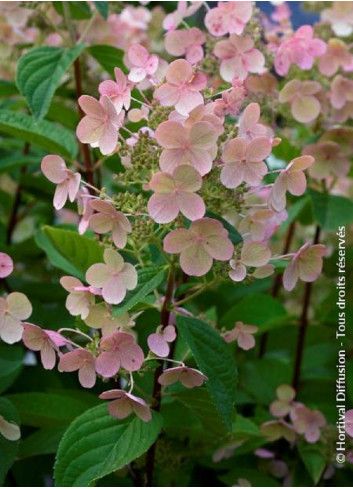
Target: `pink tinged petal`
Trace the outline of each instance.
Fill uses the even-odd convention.
[[[298,196],[303,195],[306,189],[306,178],[304,173],[302,172],[291,172],[288,176],[288,191],[293,195]]]
[[[76,130],[76,134],[79,140],[83,143],[88,144],[97,143],[101,137],[103,133],[104,129],[104,125],[103,120],[98,119],[94,119],[86,116],[81,119],[78,125]]]
[[[163,150],[160,159],[159,163],[161,169],[165,172],[173,173],[176,168],[181,165],[190,164],[190,151],[185,150],[180,148],[176,149],[167,149]],[[197,155],[200,159],[200,155],[205,153],[205,150],[203,153],[199,150]],[[201,155],[201,165],[204,165],[204,162]],[[212,160],[211,165],[212,167]]]
[[[132,264],[128,263],[125,263],[124,266],[119,275],[123,281],[125,286],[128,290],[132,290],[136,288],[138,281],[138,277],[137,272],[135,268]]]
[[[126,246],[127,240],[127,233],[122,229],[121,228],[119,224],[114,224],[113,227],[112,234],[112,238],[114,243],[116,247],[122,249]]]
[[[293,290],[298,280],[299,276],[299,269],[298,265],[297,260],[293,260],[292,262],[288,264],[284,272],[283,277],[283,283],[285,290],[289,291]]]
[[[279,94],[279,101],[280,103],[284,103],[292,101],[296,95],[300,92],[302,86],[302,82],[298,80],[292,80],[286,84]]]
[[[313,164],[315,160],[312,156],[308,155],[305,155],[295,158],[291,161],[289,166],[291,171],[302,171],[307,169],[311,167]]]
[[[95,287],[101,288],[108,281],[111,276],[110,268],[105,264],[101,263],[98,263],[93,265],[87,270],[86,275],[86,281],[91,285]]]
[[[164,194],[168,195],[172,193],[175,188],[175,183],[174,174],[173,176],[167,173],[159,172],[154,174],[149,184],[150,189],[159,194]],[[184,166],[180,168],[185,168]]]
[[[74,350],[74,351],[63,354],[60,358],[58,367],[59,371],[64,372],[72,372],[78,370],[82,365],[82,359],[80,354],[81,350],[79,349]]]
[[[229,141],[226,145],[223,151],[222,156],[222,160],[226,163],[241,162],[245,157],[247,146],[247,141],[243,138],[238,137]]]
[[[55,209],[59,210],[63,208],[67,200],[68,196],[69,183],[66,179],[65,181],[59,184],[58,185],[55,191],[53,202]]]
[[[192,245],[194,239],[192,235],[189,230],[185,229],[179,229],[171,231],[164,239],[163,244],[164,251],[172,254],[176,253],[180,253]]]
[[[168,386],[175,383],[179,380],[181,374],[182,368],[183,367],[173,367],[175,368],[170,368],[164,371],[160,376],[157,381],[163,386]]]
[[[281,385],[276,389],[276,393],[279,400],[290,402],[294,399],[296,395],[296,390],[295,392],[294,388],[289,385]]]
[[[263,266],[256,269],[253,274],[253,277],[260,279],[266,278],[274,274],[275,269],[274,265],[270,264]]]
[[[48,338],[47,340],[43,342],[43,345],[41,351],[41,361],[44,368],[44,369],[49,370],[53,369],[55,365],[56,361],[56,354],[54,349],[52,345],[50,343]]]
[[[193,149],[211,149],[215,144],[217,140],[217,135],[213,125],[207,122],[195,122],[191,128],[190,133],[190,143]]]
[[[133,406],[131,402],[126,398],[122,398],[114,401],[108,404],[108,411],[110,415],[118,419],[124,419],[128,417],[133,411]]]
[[[80,384],[85,388],[93,388],[96,382],[96,375],[93,358],[92,357],[92,361],[88,361],[84,362],[82,366],[79,370],[79,371],[78,375]]]
[[[20,439],[21,435],[20,429],[19,426],[12,422],[9,422],[5,420],[3,416],[0,415],[0,434],[5,438],[10,441],[16,441]]]
[[[319,101],[315,97],[311,96],[299,96],[294,99],[291,105],[291,111],[293,116],[298,122],[307,123],[311,122],[317,118],[321,110],[321,106]]]
[[[232,163],[228,163],[223,166],[221,172],[220,178],[223,185],[227,188],[233,189],[239,186],[244,180],[244,172],[245,168],[243,162],[234,162]]]
[[[232,256],[234,251],[234,247],[231,241],[224,235],[212,235],[207,237],[205,241],[203,242],[203,246],[207,253],[213,258],[217,260],[224,261],[229,260]]]
[[[192,221],[200,219],[205,215],[206,209],[203,199],[197,194],[184,192],[180,192],[177,198],[178,207],[183,215]]]
[[[112,249],[109,248],[104,251],[104,260],[106,264],[112,271],[116,271],[117,272],[122,270],[124,266],[124,261],[121,255],[116,251]]]
[[[147,206],[148,212],[152,218],[155,222],[163,224],[172,222],[179,214],[179,206],[174,196],[168,195],[154,194],[150,199]]]
[[[29,349],[36,351],[40,351],[43,346],[44,341],[46,336],[43,330],[37,326],[33,325],[29,323],[24,323],[24,328],[22,338],[24,345]]]
[[[135,402],[132,404],[133,410],[135,413],[142,421],[147,422],[151,421],[152,417],[151,411],[149,407],[140,403]]]
[[[290,413],[291,408],[290,404],[286,401],[276,400],[270,404],[270,412],[273,416],[278,417],[283,417]]]
[[[113,390],[106,391],[100,394],[99,397],[99,398],[104,400],[119,399],[125,398],[127,395],[126,391],[119,389],[111,389]]]
[[[240,333],[237,339],[238,346],[242,349],[246,351],[252,349],[255,345],[256,344],[255,339],[251,334],[248,334]]]
[[[189,163],[203,176],[210,172],[212,168],[213,157],[211,154],[211,150],[195,149],[194,151],[193,149],[185,153],[184,161],[185,163]]]
[[[111,231],[113,226],[112,216],[108,214],[99,213],[92,215],[89,221],[89,224],[92,230],[99,234],[103,234]]]
[[[245,54],[245,63],[248,71],[252,73],[262,73],[264,69],[265,63],[265,58],[263,54],[257,49],[251,49],[250,51]]]
[[[103,299],[110,304],[117,304],[121,303],[124,299],[126,295],[126,287],[121,277],[119,276],[111,276],[111,278],[103,285],[102,292]]]
[[[112,377],[117,373],[120,368],[120,357],[115,350],[111,351],[105,351],[101,353],[96,360],[96,372],[106,378]]]
[[[154,334],[149,335],[147,341],[150,350],[156,355],[160,357],[167,357],[170,349],[168,344],[166,340],[162,335],[157,333],[152,333]]]
[[[248,143],[245,154],[247,162],[259,162],[263,160],[268,157],[271,152],[272,147],[271,143],[269,139],[265,137],[257,137]]]
[[[175,108],[179,113],[183,115],[187,115],[196,107],[204,102],[203,96],[199,92],[195,91],[191,91],[190,89],[184,89],[181,93],[179,99],[175,104]]]
[[[239,131],[242,133],[246,133],[252,129],[258,122],[260,118],[260,107],[258,103],[250,103],[244,110],[240,118],[239,123]]]
[[[108,123],[104,124],[104,128],[102,133],[98,141],[99,147],[102,154],[105,155],[111,154],[115,150],[117,143],[118,139],[118,135],[117,130],[114,125],[108,122]]]
[[[0,253],[0,278],[4,278],[10,275],[13,271],[13,262],[10,256],[5,253],[1,252]]]
[[[129,80],[135,83],[138,83],[144,80],[145,79],[147,74],[145,68],[143,67],[133,67],[130,71],[128,77]]]
[[[345,416],[345,429],[348,435],[353,438],[353,409],[346,411]]]
[[[78,100],[78,102],[81,108],[86,115],[92,118],[100,120],[104,118],[105,116],[105,112],[102,106],[99,101],[94,98],[94,97],[86,95],[82,95]]]
[[[142,350],[139,345],[133,342],[129,342],[123,347],[120,352],[121,366],[128,371],[132,372],[140,369],[144,361],[144,355]],[[124,333],[117,333],[120,334],[126,334]]]
[[[14,292],[9,294],[6,300],[7,302],[9,311],[16,319],[25,320],[32,314],[32,306],[25,294],[18,292]]]
[[[229,276],[233,281],[237,282],[240,282],[244,280],[246,278],[247,272],[245,265],[239,263],[234,266],[234,268],[229,272]]]
[[[168,66],[166,74],[166,79],[168,83],[179,86],[186,84],[190,81],[193,75],[193,70],[192,65],[185,60],[180,59],[175,61],[174,61]]]
[[[67,169],[66,165],[64,161],[60,156],[54,155],[46,155],[42,160],[41,165],[41,169],[46,178],[53,183],[57,184],[62,183],[66,179],[67,173]]]
[[[180,90],[178,86],[176,86],[166,83],[161,86],[155,90],[154,94],[154,98],[163,106],[174,106],[180,98]]]
[[[244,245],[241,252],[241,260],[244,265],[254,267],[258,267],[263,266],[267,264],[271,257],[271,253],[267,246],[263,243],[259,242],[251,242]]]
[[[132,45],[131,45],[128,51],[128,57],[130,62],[134,65],[140,67],[145,66],[148,60],[149,56],[147,49],[143,46],[139,44],[134,44]]]
[[[175,181],[180,187],[182,191],[189,192],[195,192],[201,189],[202,183],[202,178],[199,172],[194,168],[187,165],[183,165],[176,168],[173,174],[173,177]]]
[[[213,259],[207,252],[201,244],[197,243],[191,246],[182,252],[180,258],[180,265],[182,269],[187,275],[192,276],[202,276],[206,274],[211,268],[213,263]]]
[[[171,149],[178,149],[182,147],[188,142],[187,132],[183,126],[179,122],[169,121],[165,121],[160,124],[155,132],[155,136],[158,144],[164,148]]]
[[[81,179],[81,175],[79,173],[75,173],[70,176],[68,184],[68,194],[70,202],[74,202],[78,193]]]
[[[251,162],[244,164],[244,181],[252,186],[259,186],[263,178],[267,173],[268,169],[266,163],[262,162]]]
[[[163,338],[168,342],[173,342],[176,338],[176,331],[174,326],[173,325],[169,325],[165,327],[162,332]]]
[[[316,280],[319,276],[322,270],[323,261],[322,258],[326,253],[326,249],[324,245],[313,245],[300,254],[297,261],[299,269],[299,277],[305,282],[312,282]]]
[[[0,337],[5,343],[12,344],[17,342],[21,340],[23,332],[23,327],[21,321],[10,315],[6,314],[2,319],[0,317]]]
[[[204,382],[208,380],[207,377],[202,374],[202,373],[195,369],[188,368],[184,368],[181,372],[179,379],[179,380],[184,386],[188,388],[192,388],[201,386]]]

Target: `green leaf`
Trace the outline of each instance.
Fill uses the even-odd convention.
[[[234,435],[238,438],[251,437],[258,437],[262,436],[259,428],[254,422],[249,419],[237,414],[235,422],[233,427],[233,431]]]
[[[5,438],[0,434],[0,483],[2,486],[6,475],[16,458],[18,453],[20,440],[14,441],[10,441]],[[20,424],[20,420],[15,408],[11,402],[4,398],[0,398],[0,414],[4,417],[6,421],[15,423],[18,425]]]
[[[95,263],[103,262],[103,253],[104,249],[100,245],[98,241],[81,235],[74,231],[46,226],[44,226],[35,236],[36,242],[39,247],[44,250],[49,260],[53,265],[69,274],[76,276],[84,281],[85,274],[88,268]]]
[[[315,487],[320,479],[326,467],[326,461],[324,456],[319,446],[315,445],[301,444],[298,447],[299,454],[307,470],[314,482]]]
[[[106,405],[101,405],[87,411],[76,419],[68,428],[59,446],[54,471],[55,482],[57,487],[69,487],[92,486],[94,482],[107,475],[118,470],[132,461],[144,454],[155,441],[162,427],[162,417],[157,413],[153,412],[153,419],[149,422],[143,422],[139,418],[131,416],[123,420],[117,420],[108,414]]]
[[[9,171],[15,168],[30,165],[39,165],[40,159],[39,157],[17,153],[19,154],[14,154],[10,156],[5,156],[0,158],[0,173]]]
[[[216,407],[220,414],[227,428],[231,431],[232,427],[234,408],[234,402],[236,390],[237,372],[235,361],[229,348],[218,332],[206,323],[194,318],[179,316],[176,321],[178,329],[191,351],[200,369],[208,378],[206,386],[209,390]]]
[[[227,230],[229,234],[229,238],[232,242],[235,246],[236,245],[242,242],[242,237],[240,234],[230,223],[220,216],[213,213],[214,212],[206,211],[206,216],[211,218],[216,219],[221,222],[226,230]]]
[[[68,425],[72,421],[86,410],[99,402],[99,400],[93,394],[80,392],[79,397],[76,391],[64,391],[59,393],[35,392],[13,394],[6,396],[15,406],[21,418],[22,424],[38,428]]]
[[[123,60],[124,52],[119,49],[109,45],[94,45],[87,48],[87,50],[96,61],[112,76],[114,76],[114,68],[119,67],[122,71],[126,72],[126,69],[124,65]]]
[[[338,226],[342,226],[350,224],[353,220],[353,201],[345,197],[321,193],[312,190],[308,190],[312,200],[314,217],[323,229],[327,231],[337,230]]]
[[[199,418],[206,433],[214,438],[215,437],[221,437],[227,434],[227,430],[222,420],[218,411],[216,410],[215,405],[210,396],[208,389],[203,388],[199,389],[194,389],[178,391],[172,394],[174,399],[175,398],[188,408]]]
[[[104,19],[107,20],[109,12],[109,2],[107,1],[95,1],[94,4],[96,8]]]
[[[10,135],[45,149],[50,152],[60,154],[65,157],[72,158],[76,156],[78,149],[76,140],[71,131],[51,122],[43,120],[36,122],[34,118],[26,114],[14,112],[6,110],[0,110],[0,132]]]
[[[11,386],[16,379],[20,373],[23,367],[23,350],[22,346],[17,344],[15,345],[0,344],[0,392],[4,392],[7,388]]]
[[[70,15],[72,19],[79,20],[88,20],[91,16],[91,11],[89,5],[86,1],[70,1],[66,3],[68,3],[70,10]],[[59,1],[54,1],[53,5],[55,9],[60,15],[64,16],[63,2]]]
[[[286,316],[286,311],[280,300],[264,294],[250,294],[240,301],[226,312],[227,313],[222,317],[220,322],[222,326],[230,327],[233,326],[236,321],[241,321],[247,324],[255,325],[260,327],[260,332],[270,329],[270,325],[275,322],[279,325]]]
[[[79,44],[71,48],[45,46],[33,48],[20,58],[17,67],[16,79],[18,87],[21,93],[25,98],[30,109],[36,119],[42,119],[47,113],[53,96],[56,90],[59,85],[63,75],[80,54],[84,48],[84,44]]]
[[[133,307],[143,300],[146,296],[155,290],[165,280],[167,272],[165,267],[146,267],[146,268],[138,272],[138,284],[136,288],[132,291],[128,293],[126,297],[122,306],[114,308],[113,316],[118,316],[128,311]]]
[[[5,80],[0,80],[0,97],[6,97],[19,94],[18,93],[18,90],[14,82]]]
[[[20,446],[20,455],[19,453],[21,459],[40,455],[52,454],[56,453],[60,442],[66,430],[66,425],[60,425],[51,427],[40,429],[31,434],[25,439],[22,442]]]

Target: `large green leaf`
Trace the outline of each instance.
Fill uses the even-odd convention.
[[[206,385],[208,388],[215,405],[228,429],[232,429],[237,376],[237,370],[234,358],[231,353],[229,346],[225,342],[217,331],[207,324],[195,318],[179,316],[176,321],[178,329],[191,351],[200,369],[208,378]]]
[[[44,250],[49,260],[53,265],[69,274],[76,276],[81,279],[84,279],[86,271],[92,264],[103,261],[103,252],[104,250],[96,240],[80,235],[75,231],[45,226],[36,235],[36,242],[39,247]]]
[[[40,158],[35,156],[29,155],[25,155],[20,153],[16,153],[9,156],[0,157],[0,173],[7,172],[15,168],[30,165],[39,165]]]
[[[87,48],[88,51],[95,60],[112,76],[114,76],[114,68],[118,67],[126,72],[126,69],[123,63],[124,52],[119,49],[109,45],[94,45]]]
[[[230,327],[233,326],[236,321],[241,321],[247,324],[259,326],[261,332],[271,328],[270,326],[275,323],[280,325],[283,320],[286,316],[286,311],[280,300],[264,294],[252,294],[247,296],[227,311],[225,315],[222,317],[220,322],[222,326]]]
[[[80,416],[70,425],[59,446],[54,472],[56,487],[68,487],[91,486],[97,480],[121,468],[145,453],[157,438],[162,426],[162,418],[159,414],[154,412],[151,422],[144,422],[133,416],[123,420],[117,420],[108,414],[106,405],[101,405],[89,410]]]
[[[216,409],[213,401],[210,396],[208,389],[201,388],[203,389],[197,389],[183,390],[173,393],[173,397],[175,398],[188,408],[198,417],[201,422],[206,434],[212,437],[213,440],[218,437],[222,437],[226,435],[228,431],[223,423],[219,413]]]
[[[324,230],[328,231],[337,230],[338,226],[342,226],[350,224],[353,222],[353,201],[345,197],[323,193],[320,193],[310,189],[309,193],[311,197],[312,201],[314,217],[322,228]]]
[[[320,446],[316,445],[311,446],[303,443],[304,444],[300,444],[298,448],[299,454],[308,472],[312,478],[316,487],[325,469],[327,464],[325,456],[323,454],[322,449],[320,449]]]
[[[20,446],[20,459],[24,458],[48,454],[55,454],[57,451],[60,442],[66,430],[66,425],[55,425],[55,426],[43,428],[36,431],[25,438],[22,442]]]
[[[107,1],[95,1],[94,4],[96,8],[104,19],[107,20],[107,19],[109,12],[109,2]]]
[[[65,157],[72,158],[76,156],[78,149],[77,143],[73,133],[63,127],[51,122],[43,120],[37,122],[33,117],[26,114],[5,110],[0,110],[0,132],[13,136],[27,142],[53,153],[58,153]]]
[[[6,474],[12,465],[16,458],[18,453],[19,447],[19,441],[10,441],[6,439],[0,434],[0,485],[2,485]],[[12,403],[6,399],[0,397],[0,415],[4,417],[5,420],[9,422],[13,422],[18,425],[20,424],[20,420],[18,414],[15,409]]]
[[[87,392],[77,395],[76,391],[63,391],[59,393],[34,392],[14,394],[6,396],[15,406],[21,418],[22,424],[29,426],[40,428],[67,425],[86,410],[99,402],[94,395]]]
[[[41,119],[47,114],[51,101],[56,89],[59,85],[63,75],[68,69],[84,48],[84,44],[79,44],[71,48],[45,46],[33,48],[20,58],[17,67],[17,72],[16,79],[18,87],[21,93],[25,98],[30,109],[36,119]]]
[[[152,292],[165,280],[167,272],[165,267],[148,267],[138,272],[138,284],[136,288],[132,291],[128,292],[126,297],[122,306],[114,308],[113,315],[118,316],[129,310],[140,302],[148,295]]]
[[[15,345],[0,344],[0,392],[4,392],[16,379],[20,373],[23,367],[23,350],[22,346],[17,344]]]

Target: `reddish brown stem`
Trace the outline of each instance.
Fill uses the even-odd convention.
[[[18,221],[17,216],[21,203],[21,195],[22,189],[20,181],[17,186],[13,205],[10,216],[6,236],[6,244],[10,246],[12,239],[12,235]],[[24,155],[28,155],[30,150],[30,145],[27,141],[24,146],[23,153]],[[21,176],[25,174],[26,170],[26,166],[22,166],[21,171]]]
[[[94,187],[94,175],[91,160],[89,148],[87,144],[80,143],[85,165],[85,170],[87,182]],[[83,93],[82,88],[82,84],[81,67],[79,58],[77,58],[74,63],[74,73],[75,75],[76,93],[78,99]],[[79,104],[78,105],[78,111],[80,119],[84,117],[84,114]]]
[[[288,230],[287,235],[282,254],[284,255],[289,253],[292,241],[294,236],[295,226],[295,220],[290,225]],[[275,278],[272,291],[272,297],[276,298],[278,295],[281,288],[282,282],[282,273],[279,273]],[[268,332],[265,332],[261,338],[259,355],[260,359],[265,354],[268,340]]]
[[[306,283],[305,288],[304,295],[303,306],[300,323],[300,326],[297,344],[295,364],[292,385],[297,392],[300,380],[302,362],[304,349],[305,341],[307,330],[309,323],[308,319],[308,315],[313,284],[311,283]],[[314,244],[318,244],[320,235],[320,227],[317,225],[314,240]]]
[[[163,329],[169,324],[170,313],[169,309],[173,298],[174,286],[174,270],[171,268],[169,273],[166,291],[161,313],[161,323]],[[158,381],[159,376],[163,373],[163,361],[159,361],[155,373],[154,377],[153,398],[155,402],[154,406],[154,410],[158,412],[160,411],[161,403],[161,386]],[[146,460],[146,486],[150,487],[152,486],[155,461],[155,457],[156,443],[150,447],[147,453]]]

